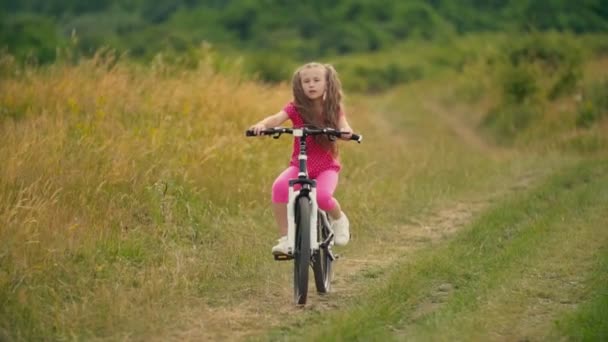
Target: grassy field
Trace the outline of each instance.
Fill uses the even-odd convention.
[[[575,163],[566,167],[541,184],[523,192],[512,195],[492,206],[453,239],[420,253],[395,267],[381,284],[351,306],[339,312],[325,315],[324,322],[295,331],[288,330],[288,336],[297,336],[304,340],[463,340],[550,340],[566,336],[573,338],[587,337],[591,340],[606,338],[606,326],[601,319],[606,317],[606,309],[599,307],[605,300],[605,262],[608,233],[605,228],[608,221],[604,211],[608,203],[608,160]],[[576,323],[562,324],[560,315],[572,311],[587,300],[593,301],[576,316],[563,320]],[[554,321],[564,328],[557,334]],[[588,298],[595,290],[598,298]]]
[[[0,243],[0,340],[215,340],[303,338],[345,340],[393,339],[398,340],[605,338],[606,215],[608,171],[605,119],[592,129],[575,132],[577,139],[595,140],[595,149],[581,154],[568,138],[537,145],[498,146],[480,135],[476,125],[494,100],[492,96],[465,101],[460,95],[473,90],[469,77],[485,69],[466,70],[459,76],[451,72],[410,82],[377,96],[347,95],[350,124],[365,137],[363,145],[341,143],[343,170],[337,195],[351,221],[353,241],[339,250],[333,293],[324,297],[312,295],[305,309],[292,306],[291,264],[272,261],[269,251],[277,235],[269,205],[270,185],[289,160],[291,140],[245,139],[243,130],[262,117],[278,110],[291,98],[287,85],[266,86],[241,78],[226,65],[220,74],[204,63],[198,70],[178,71],[160,62],[146,68],[99,57],[73,66],[60,63],[47,68],[18,69],[4,57],[1,68],[7,76],[0,81]],[[590,73],[597,74],[602,62],[589,63]]]

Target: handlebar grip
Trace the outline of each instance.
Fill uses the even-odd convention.
[[[252,136],[256,136],[254,132],[255,131],[249,130],[246,131],[246,136],[248,137]]]
[[[350,139],[351,140],[357,141],[357,143],[361,143],[362,139],[363,139],[362,135],[354,134],[353,133]]]

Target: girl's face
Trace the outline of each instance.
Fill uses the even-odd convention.
[[[326,89],[326,69],[322,66],[313,66],[315,67],[306,68],[300,71],[301,85],[303,89],[305,94],[309,99],[314,100],[321,99]]]

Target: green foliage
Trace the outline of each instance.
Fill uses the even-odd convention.
[[[1,48],[6,48],[8,52],[20,60],[26,60],[38,63],[46,63],[54,61],[55,57],[55,50],[65,44],[64,40],[60,35],[57,27],[52,19],[48,17],[32,14],[17,14],[17,15],[1,18],[0,27],[0,40]]]
[[[577,127],[589,127],[603,118],[608,118],[608,78],[604,78],[604,79],[593,83],[587,87],[582,100],[579,105],[576,121]]]
[[[122,47],[120,42],[126,41],[131,33],[139,30],[144,27],[144,23],[138,15],[124,11],[115,10],[110,12],[98,12],[88,13],[73,17],[64,21],[63,26],[65,33],[73,34],[78,40],[78,49],[88,55],[92,55],[95,51],[101,47],[107,46]],[[146,43],[154,45],[150,40]],[[128,50],[128,46],[124,46],[124,50]]]
[[[579,33],[586,32],[602,32],[608,29],[606,5],[605,1],[601,0],[588,0],[577,2],[565,0],[536,1],[531,0],[526,1],[514,1],[508,9],[507,14],[510,18],[517,18],[517,24],[520,28],[528,30],[547,30],[554,29]]]
[[[246,64],[246,70],[260,80],[267,82],[277,83],[282,82],[289,82],[291,79],[293,71],[295,67],[291,62],[280,56],[272,54],[256,54],[248,57]]]
[[[409,2],[399,4],[395,10],[395,14],[389,28],[397,38],[410,38],[433,39],[448,36],[452,29],[450,24],[430,6],[422,2]]]
[[[495,109],[489,112],[484,119],[481,124],[484,130],[489,133],[498,143],[507,144],[511,143],[523,131],[527,128],[538,118],[542,116],[542,111],[538,108],[522,104],[508,104]]]
[[[469,32],[483,30],[495,30],[501,28],[505,23],[503,12],[514,5],[512,2],[498,0],[484,1],[467,0],[458,2],[448,1],[433,1],[440,4],[441,12],[454,26],[458,32]]]
[[[385,65],[381,64],[377,65],[360,65],[356,66],[353,73],[354,78],[361,81],[357,84],[346,83],[345,85],[351,90],[373,92],[379,92],[390,88],[396,85],[406,83],[423,78],[423,71],[421,67],[417,66],[403,66],[393,62],[390,62]]]
[[[496,77],[497,86],[501,89],[501,99],[497,107],[488,112],[482,124],[485,129],[493,134],[498,141],[505,142],[514,140],[530,126],[534,119],[542,117],[543,109],[547,103],[565,95],[571,95],[579,84],[582,77],[582,63],[583,57],[580,46],[576,42],[575,38],[569,35],[552,33],[547,34],[535,33],[516,40],[512,40],[502,48],[501,55],[495,65],[497,70]]]
[[[551,87],[548,94],[549,99],[554,100],[564,95],[568,95],[572,93],[577,87],[579,83],[582,78],[582,71],[578,62],[574,64],[569,64],[564,68],[561,69],[557,75],[556,80]]]
[[[518,85],[514,87],[505,87],[505,96],[520,103],[526,100],[538,90],[536,83],[545,87],[545,92],[551,100],[573,89],[582,76],[581,69],[582,57],[579,46],[575,43],[575,39],[566,35],[554,34],[543,35],[539,34],[532,34],[523,39],[516,42],[513,46],[507,47],[505,53],[508,62],[504,71],[508,75],[513,70]],[[511,82],[506,74],[504,80],[506,86]]]
[[[81,50],[91,54],[98,48],[104,46],[130,51],[133,56],[149,60],[159,52],[174,51],[187,51],[189,46],[197,46],[203,41],[234,48],[257,52],[270,50],[295,60],[316,59],[320,56],[387,50],[396,42],[409,39],[439,40],[451,37],[455,33],[508,30],[554,30],[578,32],[605,32],[608,28],[608,12],[601,0],[587,0],[577,3],[563,0],[531,1],[478,1],[470,0],[457,2],[437,0],[433,1],[413,0],[402,2],[383,0],[343,0],[328,2],[317,1],[298,3],[275,0],[262,1],[240,0],[219,1],[215,0],[109,0],[90,2],[70,0],[30,0],[16,1],[0,0],[0,10],[9,13],[7,19],[33,12],[35,21],[43,24],[37,28],[46,34],[59,32],[54,39],[40,38],[40,33],[28,34],[39,38],[29,42],[11,40],[15,29],[5,23],[0,38],[0,47],[8,45],[11,52],[29,49],[44,62],[50,61],[47,56],[61,40],[67,40],[73,30],[77,31]],[[57,26],[54,30],[49,27],[49,22]],[[21,59],[26,57],[22,53],[17,55]],[[15,22],[11,19],[2,22]]]
[[[510,66],[504,70],[501,76],[502,88],[505,103],[522,104],[532,99],[539,89],[539,85],[537,83],[537,78],[532,67],[526,65]]]
[[[104,0],[89,2],[74,0],[23,0],[16,2],[8,0],[0,2],[4,10],[5,9],[14,11],[18,10],[28,12],[35,12],[48,15],[59,16],[67,14],[80,14],[90,12],[102,11],[121,1]]]

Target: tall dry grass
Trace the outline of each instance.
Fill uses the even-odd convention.
[[[245,139],[243,130],[259,119],[280,109],[291,98],[288,85],[264,86],[238,77],[238,71],[219,73],[203,62],[197,70],[180,71],[160,62],[145,68],[99,56],[76,65],[58,64],[44,68],[27,68],[21,71],[5,61],[2,67],[7,76],[0,83],[0,216],[0,338],[22,340],[53,339],[159,339],[194,325],[206,328],[199,307],[229,305],[272,292],[275,286],[289,286],[289,272],[278,266],[268,255],[276,233],[269,206],[270,184],[289,161],[291,139]],[[469,145],[424,104],[436,84],[412,85],[375,99],[347,98],[351,125],[365,136],[364,145],[342,143],[343,170],[337,195],[349,215],[356,239],[344,250],[354,256],[391,242],[389,237],[403,227],[403,222],[464,193],[473,193],[492,183],[491,179],[524,171],[527,163],[506,164],[511,158],[490,156],[488,150]]]
[[[171,312],[197,294],[204,301],[205,294],[259,272],[261,252],[255,253],[256,246],[274,236],[274,230],[256,228],[253,219],[269,213],[259,210],[267,203],[265,174],[286,160],[271,157],[286,147],[275,144],[263,150],[245,141],[243,131],[254,121],[281,108],[290,93],[285,87],[266,87],[232,76],[220,75],[207,66],[188,71],[175,71],[161,65],[142,69],[99,56],[75,66],[56,65],[43,69],[30,69],[0,82],[0,159],[0,288],[0,328],[8,336],[27,339],[45,337],[50,331],[58,337],[81,336],[102,336],[129,325],[129,331],[148,331],[153,327],[145,322],[163,320],[166,307]]]

